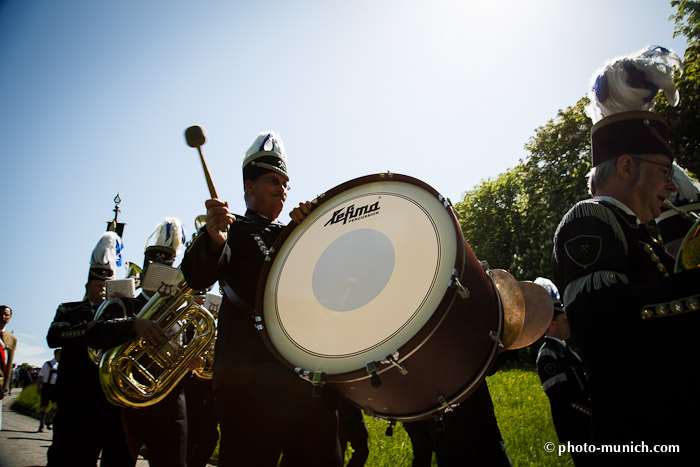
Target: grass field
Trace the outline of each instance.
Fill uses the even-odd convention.
[[[568,453],[561,457],[554,453],[546,453],[543,447],[546,442],[559,443],[552,422],[548,400],[542,389],[537,372],[528,370],[512,369],[498,372],[487,379],[501,433],[506,444],[507,451],[515,467],[528,466],[569,466],[573,465]],[[386,436],[387,422],[365,416],[370,438],[370,454],[365,467],[399,467],[410,466],[412,461],[412,449],[410,439],[399,422],[395,427],[392,436]],[[25,389],[15,402],[13,409],[29,414],[38,413],[39,402],[34,385]],[[438,465],[433,458],[433,466]]]
[[[552,423],[548,399],[542,389],[537,372],[516,369],[498,372],[487,379],[501,433],[506,444],[506,448],[514,466],[569,466],[574,465],[568,454],[560,457],[556,453],[546,453],[543,447],[545,442],[559,443]],[[411,466],[412,452],[410,439],[400,424],[396,425],[392,438],[385,435],[387,422],[364,416],[370,435],[370,454],[366,467],[384,467]],[[433,457],[433,466],[438,465]]]

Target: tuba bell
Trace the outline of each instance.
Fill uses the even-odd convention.
[[[700,267],[700,216],[692,211],[686,211],[677,207],[667,200],[664,200],[664,206],[674,211],[689,221],[693,222],[693,224],[684,237],[676,255],[676,260],[674,270],[676,273]]]
[[[203,355],[210,347],[214,340],[216,329],[215,319],[209,311],[195,302],[193,296],[195,290],[189,287],[183,276],[178,283],[174,294],[168,295],[157,293],[146,303],[136,317],[152,320],[158,323],[166,333],[166,339],[158,345],[149,345],[140,337],[103,352],[99,365],[100,382],[107,398],[112,404],[123,407],[138,408],[153,405],[165,398],[189,371],[188,364],[192,358]],[[188,328],[192,331],[189,339],[184,340],[184,333]]]

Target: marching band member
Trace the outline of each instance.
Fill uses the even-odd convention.
[[[113,300],[104,308],[102,316],[88,331],[88,343],[91,348],[106,350],[122,344],[138,337],[144,338],[149,345],[156,345],[166,338],[165,333],[157,322],[136,317],[142,308],[156,292],[147,288],[149,283],[149,269],[154,264],[173,265],[178,248],[185,242],[185,233],[180,221],[175,218],[166,218],[151,236],[155,236],[154,244],[146,246],[141,283],[142,291],[136,298],[122,297]],[[181,384],[174,388],[163,400],[153,405],[141,408],[122,408],[121,412],[124,425],[124,429],[131,454],[130,463],[125,465],[135,465],[141,446],[146,445],[149,465],[167,467],[186,467],[187,424],[184,391]]]
[[[276,466],[282,452],[282,465],[331,466],[342,464],[337,434],[337,419],[334,407],[322,398],[312,398],[310,386],[271,355],[253,324],[253,309],[258,278],[264,259],[259,241],[270,248],[284,226],[276,219],[283,208],[289,186],[285,151],[281,138],[273,132],[263,132],[256,138],[243,160],[244,191],[247,210],[245,216],[235,216],[228,210],[228,203],[217,199],[207,200],[206,228],[202,230],[184,256],[182,269],[189,286],[202,290],[218,281],[225,295],[219,315],[214,367],[214,392],[220,420],[221,438],[219,456],[219,466],[245,465]],[[307,204],[302,204],[291,213],[292,221],[299,222],[310,211]]]
[[[129,459],[118,410],[107,402],[101,388],[96,367],[88,357],[86,330],[94,323],[95,312],[105,299],[105,281],[114,277],[115,271],[121,260],[122,240],[115,232],[106,232],[101,237],[92,254],[87,282],[85,286],[86,293],[83,301],[60,304],[47,335],[47,341],[50,348],[62,348],[61,362],[59,366],[55,392],[58,405],[53,425],[53,440],[47,454],[48,466],[95,466],[102,450],[102,466],[120,466]]]
[[[700,269],[673,274],[674,261],[649,234],[645,224],[659,216],[663,201],[678,190],[673,181],[673,154],[664,120],[652,111],[655,93],[662,88],[671,105],[677,103],[678,96],[672,81],[673,69],[681,64],[676,54],[660,47],[651,47],[638,54],[609,62],[595,78],[589,111],[594,123],[591,132],[593,170],[589,177],[589,187],[594,198],[578,202],[561,220],[555,235],[552,265],[554,280],[560,290],[573,335],[583,352],[583,361],[590,379],[594,443],[632,446],[643,450],[642,441],[651,449],[656,445],[680,445],[680,454],[655,454],[643,452],[632,460],[636,465],[690,464],[694,457],[694,427],[700,415],[698,372],[689,368],[697,359],[696,331],[700,317]],[[609,462],[623,462],[619,454],[607,454]]]

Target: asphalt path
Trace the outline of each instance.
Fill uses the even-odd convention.
[[[14,390],[12,396],[6,396],[2,401],[2,429],[0,433],[0,467],[29,467],[46,466],[46,455],[52,439],[52,431],[44,429],[44,432],[38,433],[39,421],[33,418],[19,413],[11,409],[12,403],[21,390]],[[139,456],[136,466],[141,467],[149,466],[148,461]]]

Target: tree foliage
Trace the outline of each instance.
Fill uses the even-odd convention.
[[[491,268],[507,269],[517,280],[531,280],[538,276],[548,277],[550,268],[549,260],[553,245],[552,239],[558,222],[573,203],[585,197],[587,192],[586,174],[590,169],[590,143],[588,138],[591,122],[584,112],[584,108],[588,101],[584,97],[573,107],[560,111],[557,117],[538,129],[525,147],[530,153],[530,157],[494,180],[489,180],[465,194],[463,200],[455,205],[464,234],[477,257],[488,262]]]
[[[685,0],[673,0],[670,5],[677,7],[677,13],[669,18],[675,21],[675,31],[674,36],[685,35],[688,45],[683,59],[684,71],[675,80],[681,99],[680,104],[676,107],[671,107],[663,96],[658,96],[656,110],[667,120],[673,141],[678,145],[678,151],[676,157],[678,163],[695,174],[700,174],[700,2]]]

